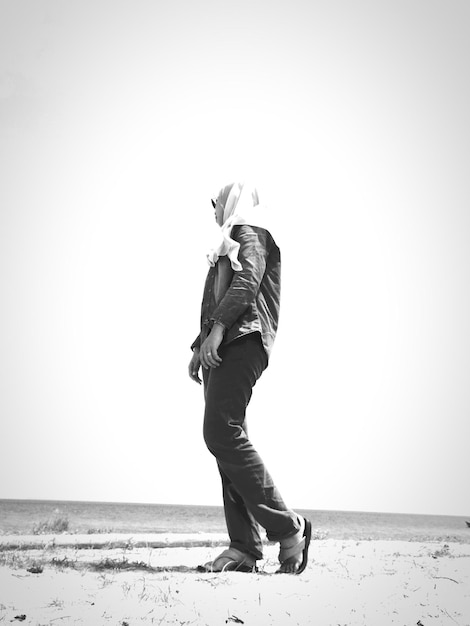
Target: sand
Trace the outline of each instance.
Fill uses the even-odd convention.
[[[232,572],[218,574],[198,573],[195,568],[219,552],[225,536],[112,536],[60,535],[55,537],[0,537],[0,624],[21,623],[35,626],[69,624],[132,626],[139,624],[209,625],[244,624],[252,626],[277,625],[281,626],[314,624],[318,626],[390,625],[409,626],[470,626],[470,544],[433,542],[314,540],[311,545],[308,568],[301,576],[274,575],[277,565],[277,546],[268,544],[258,573],[249,574]]]

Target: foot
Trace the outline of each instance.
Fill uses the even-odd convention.
[[[212,561],[207,562],[203,565],[198,566],[198,571],[212,572],[235,571],[248,572],[252,572],[256,571],[256,561],[253,556],[242,552],[234,548],[229,548],[221,553]]]
[[[300,529],[296,534],[281,541],[280,545],[279,560],[281,565],[276,573],[299,574],[304,571],[307,564],[308,551],[311,535],[311,523],[303,517],[299,516]]]

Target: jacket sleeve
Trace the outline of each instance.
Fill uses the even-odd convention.
[[[234,227],[232,234],[232,238],[240,243],[238,258],[243,270],[235,272],[229,287],[210,319],[221,324],[227,329],[230,328],[256,298],[265,272],[267,261],[272,244],[272,239],[269,233],[263,228],[246,225]]]
[[[195,340],[193,342],[190,347],[191,350],[193,350],[196,348],[200,348],[201,342],[201,335],[199,334]]]

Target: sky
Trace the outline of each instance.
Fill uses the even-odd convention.
[[[469,515],[470,367],[470,117],[470,4],[464,1],[175,0],[0,0],[0,440],[0,498],[53,499],[198,504],[222,504],[217,465],[202,441],[203,391],[187,375],[191,343],[197,334],[203,286],[208,267],[205,255],[214,217],[210,198],[232,180],[254,180],[277,225],[273,234],[282,251],[282,294],[280,327],[269,366],[257,384],[248,411],[250,434],[288,506],[314,509]]]

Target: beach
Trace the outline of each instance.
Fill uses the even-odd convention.
[[[258,573],[200,573],[196,566],[213,558],[227,541],[223,534],[98,534],[94,535],[52,534],[42,536],[6,535],[0,536],[0,623],[20,623],[38,626],[49,624],[121,625],[150,624],[206,625],[241,624],[256,626],[282,626],[312,624],[319,626],[446,625],[470,626],[470,543],[427,541],[347,540],[314,538],[311,543],[308,567],[301,576],[273,574],[277,567],[277,545],[265,545],[265,561],[260,561]]]

